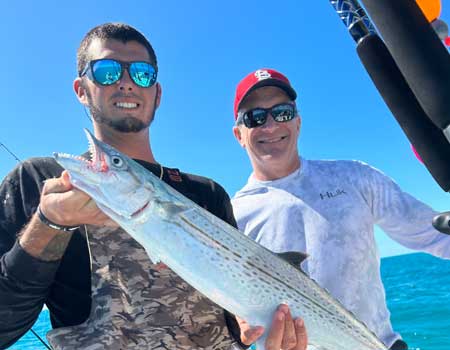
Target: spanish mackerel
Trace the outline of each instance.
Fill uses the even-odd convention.
[[[293,317],[303,317],[307,329],[309,342],[314,348],[324,350],[387,350],[386,346],[363,324],[359,321],[327,292],[300,270],[250,239],[231,226],[216,217],[179,193],[130,158],[97,139],[87,131],[92,161],[66,154],[56,153],[55,158],[69,173],[72,184],[92,197],[100,208],[138,242],[142,245],[154,263],[163,262],[188,283],[217,304],[253,325],[260,325],[269,330],[274,311],[281,302],[289,305]],[[257,349],[264,349],[265,335],[257,343]]]

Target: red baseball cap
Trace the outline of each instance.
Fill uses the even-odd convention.
[[[235,98],[234,103],[234,109],[235,121],[237,118],[239,107],[243,100],[253,91],[258,88],[266,86],[273,86],[278,87],[285,91],[292,100],[296,99],[297,95],[286,76],[277,71],[273,69],[266,68],[262,68],[255,71],[249,74],[238,83],[236,90]]]

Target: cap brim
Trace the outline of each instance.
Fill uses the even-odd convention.
[[[253,85],[245,94],[242,98],[238,106],[238,111],[240,107],[240,106],[250,93],[259,88],[267,86],[274,86],[279,88],[286,92],[287,95],[294,101],[296,100],[297,96],[297,95],[294,89],[288,84],[284,82],[277,79],[272,79],[268,78],[260,81]]]

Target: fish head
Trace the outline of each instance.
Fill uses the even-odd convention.
[[[68,171],[72,185],[91,196],[95,201],[101,210],[118,223],[134,220],[147,220],[148,211],[144,210],[153,202],[158,179],[154,176],[149,176],[149,172],[133,160],[109,145],[97,139],[89,131],[85,130],[89,142],[90,160],[84,158],[63,153],[55,153],[54,157],[59,164]]]

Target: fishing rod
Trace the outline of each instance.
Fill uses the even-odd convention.
[[[366,9],[384,40],[385,44],[414,94],[429,118],[444,134],[450,142],[450,56],[446,48],[438,37],[416,1],[408,0],[360,0]],[[435,4],[440,4],[440,0],[433,0]]]
[[[0,146],[7,152],[19,163],[22,161],[17,157],[15,153],[10,150],[4,143],[0,142]],[[49,350],[54,350],[34,331],[31,327],[30,329],[31,333]]]
[[[362,7],[357,0],[329,0],[351,35],[357,44],[356,48],[359,58],[386,104],[432,176],[445,192],[450,192],[450,144],[441,129],[428,116],[384,42],[380,37],[371,21]],[[441,232],[450,234],[450,211],[436,216],[433,220],[433,226]],[[446,51],[442,44],[433,32],[434,39],[439,41],[439,45]],[[401,0],[387,1],[391,3],[395,3]],[[427,64],[431,65],[428,57]]]

